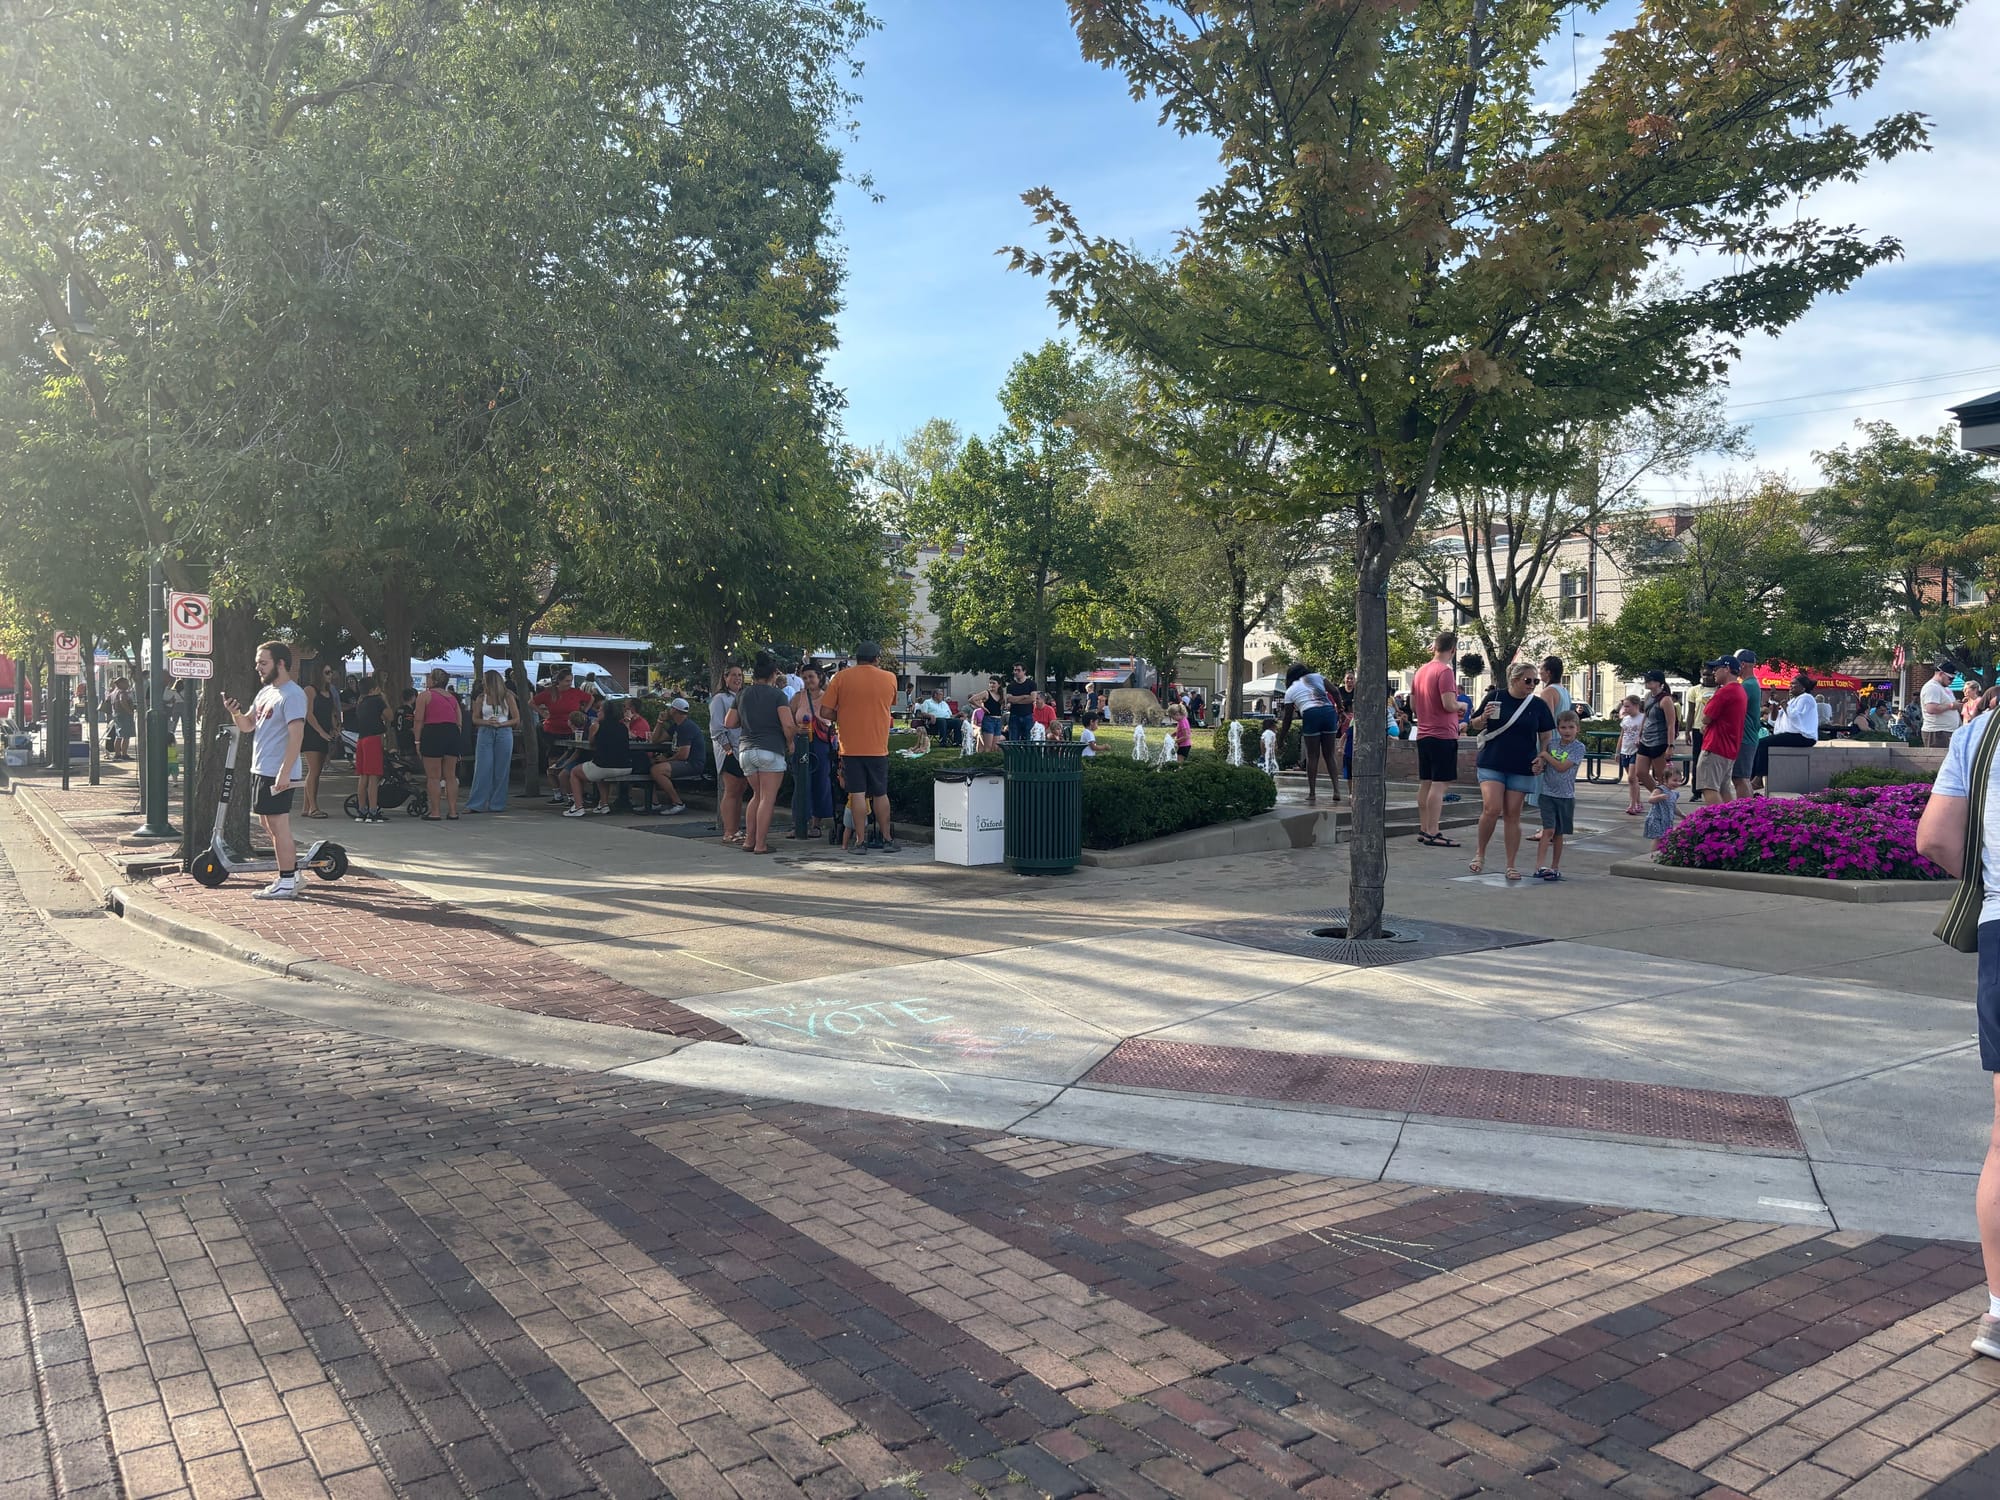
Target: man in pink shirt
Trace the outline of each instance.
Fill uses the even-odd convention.
[[[1460,710],[1455,664],[1457,639],[1454,631],[1441,631],[1434,641],[1433,660],[1417,670],[1410,696],[1416,724],[1416,744],[1419,784],[1419,844],[1454,849],[1458,843],[1445,837],[1440,830],[1441,811],[1447,786],[1456,781]]]

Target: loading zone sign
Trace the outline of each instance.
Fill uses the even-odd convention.
[[[208,657],[213,652],[213,621],[210,597],[202,594],[174,592],[168,598],[168,650],[174,653]]]

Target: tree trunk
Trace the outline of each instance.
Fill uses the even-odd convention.
[[[540,727],[535,713],[527,700],[533,687],[527,668],[527,642],[530,625],[524,616],[509,622],[509,651],[519,695],[518,706],[522,723],[517,738],[523,753],[523,798],[531,798],[540,792]]]
[[[231,746],[230,720],[221,700],[225,693],[247,706],[258,689],[254,668],[259,623],[253,610],[243,605],[220,604],[215,610],[214,677],[201,696],[199,715],[199,755],[187,845],[196,852],[210,844],[224,763]],[[241,764],[244,773],[233,786],[229,819],[223,830],[226,845],[235,853],[248,853],[251,799],[247,754]],[[197,726],[183,726],[183,754],[194,753]]]
[[[712,694],[722,690],[723,677],[727,664],[726,658],[729,645],[728,622],[719,615],[710,622],[708,646],[708,671]]]
[[[86,685],[85,718],[89,750],[88,765],[88,783],[93,786],[101,784],[101,752],[99,706],[94,680],[94,659],[96,647],[94,637],[86,632],[79,632],[79,650],[84,669],[81,679]]]
[[[1356,730],[1353,736],[1352,818],[1349,856],[1348,937],[1367,940],[1381,936],[1386,884],[1386,742],[1388,650],[1387,607],[1388,564],[1378,527],[1370,527],[1357,542],[1356,631],[1357,653],[1354,710]]]
[[[1048,615],[1046,599],[1047,583],[1047,570],[1043,569],[1038,570],[1035,582],[1035,626],[1033,680],[1037,691],[1043,687],[1046,679],[1048,629]]]
[[[1242,715],[1242,688],[1247,636],[1247,621],[1246,589],[1240,581],[1232,584],[1227,632],[1225,674],[1225,714],[1227,719],[1234,720]]]

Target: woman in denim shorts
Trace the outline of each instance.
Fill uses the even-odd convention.
[[[1555,726],[1549,705],[1537,696],[1538,672],[1533,664],[1521,661],[1509,669],[1506,688],[1490,691],[1472,717],[1471,728],[1481,736],[1476,771],[1482,802],[1475,855],[1468,867],[1475,875],[1483,872],[1487,848],[1496,825],[1504,824],[1505,876],[1511,882],[1522,878],[1515,864],[1521,841],[1521,813],[1527,797],[1535,791],[1539,749]]]

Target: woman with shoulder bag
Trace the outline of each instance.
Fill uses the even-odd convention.
[[[1919,823],[1916,840],[1918,853],[1960,881],[1936,935],[1958,951],[1976,954],[1976,1033],[1982,1070],[1988,1074],[1994,1103],[1993,1123],[1974,1199],[1989,1303],[1970,1347],[1975,1354],[2000,1360],[2000,789],[1993,785],[2000,739],[2000,717],[1987,710],[1953,734]]]
[[[1522,879],[1515,865],[1521,840],[1521,815],[1527,796],[1536,789],[1536,776],[1541,768],[1540,750],[1555,727],[1554,715],[1539,694],[1536,666],[1523,661],[1509,669],[1506,688],[1489,692],[1473,715],[1473,727],[1480,732],[1476,771],[1482,802],[1475,854],[1468,867],[1472,874],[1482,874],[1488,845],[1496,826],[1504,825],[1505,877],[1510,882]]]

